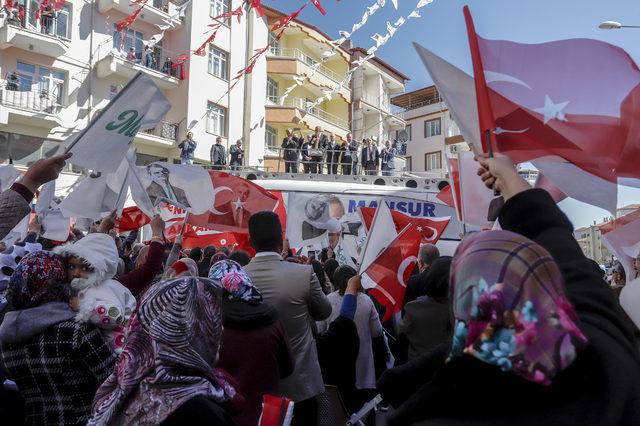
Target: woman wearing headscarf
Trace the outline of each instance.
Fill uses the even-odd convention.
[[[163,279],[169,279],[181,277],[198,277],[199,275],[198,266],[197,262],[190,258],[183,258],[173,263],[164,273]]]
[[[356,387],[360,390],[373,390],[376,386],[376,375],[372,339],[382,336],[382,327],[376,310],[370,298],[362,292],[357,292],[357,307],[353,321],[355,322],[358,333],[359,343],[359,350],[356,362]],[[317,322],[318,332],[322,333],[328,329],[329,325],[339,317],[343,300],[349,279],[357,275],[356,270],[348,266],[344,265],[336,269],[334,273],[334,281],[337,287],[336,291],[331,293],[327,296],[332,306],[332,313],[326,320]]]
[[[430,267],[424,279],[424,284],[420,289],[416,299],[406,304],[404,310],[404,315],[400,323],[400,334],[406,336],[408,343],[408,358],[409,362],[443,343],[450,343],[452,330],[448,294],[449,272],[452,260],[451,256],[443,256],[434,261]]]
[[[26,413],[26,424],[56,424],[85,425],[88,419],[94,394],[100,385],[111,372],[116,359],[115,355],[98,328],[89,323],[74,321],[76,314],[69,306],[72,289],[66,282],[65,268],[61,256],[52,253],[41,251],[26,255],[20,262],[10,280],[6,298],[14,310],[7,313],[0,327],[0,348],[3,363],[12,380],[16,382],[25,401]]]
[[[389,420],[391,425],[407,425],[423,419],[442,424],[554,424],[607,425],[640,424],[640,361],[630,332],[627,328],[610,289],[583,254],[573,236],[573,226],[545,190],[530,188],[504,156],[490,159],[482,158],[479,173],[487,186],[501,192],[506,200],[498,218],[503,231],[485,232],[466,238],[456,250],[450,279],[454,334],[447,360],[417,392],[402,404]]]
[[[260,417],[263,394],[278,394],[278,384],[280,380],[292,374],[294,365],[287,335],[274,307],[264,302],[260,293],[239,264],[231,260],[223,260],[214,264],[209,271],[209,277],[223,289],[222,307],[224,331],[222,337],[219,366],[232,375],[237,382],[239,391],[246,399],[244,410],[233,418],[239,426],[256,426]]]
[[[182,277],[158,283],[147,290],[131,320],[124,350],[119,358],[114,371],[96,393],[90,425],[189,425],[193,424],[234,425],[233,421],[225,408],[236,409],[240,398],[226,373],[215,368],[222,332],[221,288],[206,278]]]

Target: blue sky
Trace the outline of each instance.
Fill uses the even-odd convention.
[[[640,29],[628,29],[604,31],[597,28],[599,23],[605,20],[613,20],[632,25],[640,25],[640,2],[633,0],[600,1],[596,0],[539,0],[535,1],[513,0],[436,0],[420,10],[422,18],[408,21],[385,46],[378,50],[378,56],[411,78],[406,90],[412,90],[429,85],[432,81],[411,45],[413,41],[420,43],[448,61],[471,74],[472,70],[462,9],[466,3],[470,6],[478,33],[484,37],[530,43],[581,37],[599,39],[625,48],[636,61],[640,64]],[[323,17],[311,3],[301,13],[299,18],[316,26],[332,37],[337,38],[339,29],[349,31],[354,23],[360,20],[367,6],[373,4],[376,0],[320,0],[328,15]],[[387,21],[394,22],[398,17],[407,15],[417,4],[418,0],[398,0],[398,10],[387,0],[387,4],[372,17],[353,37],[354,45],[367,49],[374,44],[370,37],[376,33],[385,34]],[[576,226],[585,226],[595,220],[599,222],[609,214],[605,211],[573,200],[567,200],[560,205]],[[263,0],[264,4],[286,12],[297,10],[304,0]],[[622,189],[619,195],[619,205],[640,203],[640,190]]]

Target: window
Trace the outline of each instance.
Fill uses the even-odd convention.
[[[210,16],[213,17],[219,16],[225,13],[229,12],[229,0],[210,0]],[[230,24],[230,20],[231,19],[228,18],[224,19],[224,24],[228,25]]]
[[[207,118],[206,131],[215,135],[222,136],[226,136],[226,109],[217,105],[213,103],[209,102],[207,106]]]
[[[228,80],[228,57],[226,53],[216,48],[212,45],[209,45],[208,60],[208,72],[213,75],[224,80]]]
[[[0,158],[5,159],[11,158],[14,165],[29,166],[39,159],[48,157],[55,154],[59,147],[59,142],[36,137],[18,134],[14,133],[0,132]]]
[[[113,48],[120,50],[128,53],[132,47],[135,49],[135,55],[137,60],[141,60],[144,47],[144,35],[140,32],[129,29],[126,31],[126,35],[124,39],[124,44],[121,50],[120,48],[122,43],[122,39],[124,32],[118,32],[116,28],[117,24],[114,24]]]
[[[410,156],[405,156],[405,170],[410,172],[411,170],[412,172],[412,157]]]
[[[55,30],[55,35],[62,38],[71,39],[71,8],[69,5],[64,5],[56,14],[55,21],[55,25],[54,32]]]
[[[271,78],[272,77],[267,77],[267,83],[266,85],[267,91],[266,95],[269,102],[277,104],[279,103],[279,95],[278,97],[279,86],[278,82]]]
[[[424,122],[424,137],[430,137],[438,135],[442,134],[441,133],[441,118],[436,118],[438,119],[428,120]]]
[[[407,141],[411,141],[412,137],[412,129],[411,124],[406,124],[404,129],[407,135]],[[398,140],[399,140],[399,135],[402,130],[396,130],[395,135],[395,139]]]
[[[441,165],[441,153],[442,152],[438,151],[436,152],[426,153],[425,156],[425,171],[437,170],[442,168]]]
[[[268,150],[277,151],[278,148],[277,143],[277,130],[272,127],[266,124],[265,129],[265,145]]]
[[[280,49],[280,41],[278,40],[273,32],[269,32],[268,37],[268,43],[272,50],[276,50],[276,51]]]
[[[17,67],[19,74],[19,90],[22,91],[38,93],[41,99],[45,98],[56,103],[58,105],[62,105],[64,96],[65,73],[44,67],[39,67],[28,63],[18,62]]]

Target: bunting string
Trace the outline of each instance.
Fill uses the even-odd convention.
[[[401,17],[393,24],[387,21],[387,32],[383,35],[376,33],[371,37],[376,43],[366,51],[368,55],[352,63],[356,65],[348,71],[344,80],[339,83],[330,90],[324,90],[324,95],[318,98],[313,102],[307,103],[307,108],[310,109],[314,108],[322,102],[326,100],[331,100],[332,96],[337,93],[348,84],[352,77],[354,72],[366,62],[375,56],[377,50],[388,42],[403,25],[411,19],[417,19],[421,17],[419,10],[424,7],[433,2],[433,0],[419,0],[414,9],[409,13],[407,17]]]

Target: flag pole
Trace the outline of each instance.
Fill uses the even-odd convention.
[[[131,168],[127,167],[127,171],[118,195],[114,208],[121,211],[117,212],[117,216],[119,216],[122,214],[122,210],[119,209],[119,204],[120,206],[121,198],[124,191],[125,195],[127,193],[127,189],[128,178],[130,173],[130,169]],[[126,198],[125,201],[126,203]]]
[[[154,210],[154,213],[157,214],[158,212],[157,208],[151,200],[148,193],[147,193],[143,184],[135,169],[133,168],[136,166],[131,163],[131,160],[126,154],[125,157],[128,163],[129,167],[129,168],[140,186],[145,195],[145,196],[149,202],[149,205],[153,206]]]
[[[365,242],[365,247],[364,245],[362,252],[361,250],[360,257],[358,263],[358,275],[361,275],[362,262],[366,253],[369,244],[370,238],[370,234],[376,223],[378,215],[380,203],[384,203],[384,199],[380,198],[377,206],[371,223],[371,227],[367,231],[367,238]],[[366,222],[365,225],[366,227]]]

